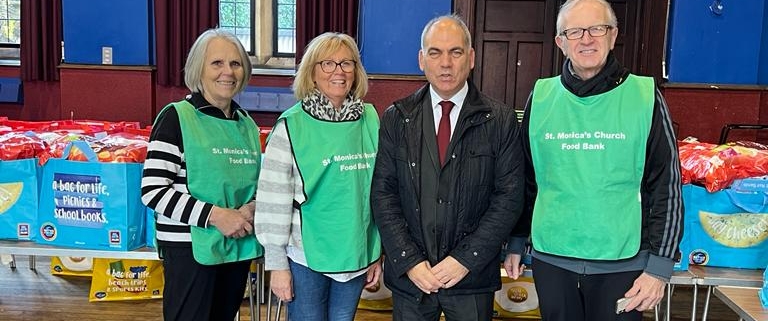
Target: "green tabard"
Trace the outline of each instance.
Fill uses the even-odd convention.
[[[253,200],[256,191],[261,159],[261,148],[259,138],[259,129],[247,113],[239,112],[238,121],[221,119],[203,114],[185,100],[165,107],[174,106],[179,116],[184,145],[187,174],[187,183],[190,194],[197,199],[223,208],[236,209]],[[253,259],[263,254],[263,249],[253,234],[240,238],[226,238],[219,230],[212,226],[205,228],[191,226],[191,232],[193,255],[200,264],[209,265]]]
[[[381,249],[378,231],[372,220],[370,205],[370,187],[377,150],[379,121],[375,108],[366,103],[361,118],[355,121],[332,122],[314,118],[304,111],[300,102],[279,116],[278,122],[285,121],[295,158],[303,183],[306,201],[300,205],[303,247],[309,268],[318,272],[329,273],[359,271],[379,258]]]
[[[642,215],[641,210],[640,187],[645,165],[646,147],[654,107],[654,84],[652,78],[630,75],[623,83],[611,91],[596,96],[582,97],[574,95],[562,86],[560,77],[538,80],[535,86],[530,109],[529,138],[538,191],[535,202],[532,226],[532,242],[537,251],[561,256],[597,260],[614,260],[632,257],[639,251]]]

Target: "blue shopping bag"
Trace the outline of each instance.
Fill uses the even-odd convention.
[[[37,236],[36,220],[38,209],[39,181],[38,168],[38,158],[28,159],[0,161],[0,239],[27,240],[34,240]]]
[[[759,292],[759,296],[761,301],[762,306],[767,309],[768,309],[768,266],[764,271],[763,278],[764,276],[763,285]]]
[[[683,185],[683,196],[685,205],[684,236],[681,245],[683,260],[687,259],[689,264],[739,268],[764,268],[768,263],[768,195],[761,191],[755,191],[727,189],[710,194],[705,188],[693,185]]]
[[[63,153],[63,159],[52,158],[43,167],[41,183],[40,208],[38,219],[39,235],[37,242],[42,244],[101,250],[115,250],[119,251],[132,250],[145,245],[144,231],[146,208],[141,202],[140,187],[142,172],[142,164],[132,163],[98,163],[96,155],[87,143],[79,140],[68,144]],[[89,158],[87,162],[66,160],[73,145]]]
[[[156,213],[151,209],[147,207],[145,216],[146,220],[145,227],[145,242],[147,247],[156,248],[155,239],[156,231],[155,227],[156,217]]]

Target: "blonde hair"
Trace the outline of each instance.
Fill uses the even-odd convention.
[[[235,45],[239,52],[244,73],[243,80],[238,85],[237,92],[241,91],[248,85],[252,72],[252,66],[248,55],[238,38],[231,33],[223,29],[218,28],[207,30],[200,35],[193,44],[188,54],[184,69],[184,78],[186,87],[193,93],[201,93],[203,89],[202,80],[201,80],[205,63],[205,57],[208,45],[210,41],[217,38],[225,40]]]
[[[321,60],[337,51],[343,46],[350,50],[355,61],[354,80],[350,91],[355,98],[362,98],[367,94],[368,86],[368,76],[361,62],[360,54],[355,41],[351,36],[342,33],[332,32],[326,32],[312,39],[307,46],[297,71],[292,87],[295,97],[299,100],[301,100],[313,92],[315,85],[312,79],[315,65]]]

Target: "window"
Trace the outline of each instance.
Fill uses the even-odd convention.
[[[20,31],[21,27],[20,16],[20,0],[0,0],[0,59],[9,59],[18,60],[20,56]]]
[[[252,35],[251,2],[254,0],[220,0],[220,27],[226,29],[234,34],[238,37],[245,48],[252,54],[254,50],[253,48]]]
[[[277,24],[274,48],[274,56],[295,56],[295,49],[296,27],[295,23],[296,9],[295,0],[277,0],[276,16]]]
[[[253,65],[258,68],[277,68],[294,69],[296,27],[295,22],[296,0],[220,0],[220,26],[235,34],[241,41],[250,54]]]

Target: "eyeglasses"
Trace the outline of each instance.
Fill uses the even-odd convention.
[[[572,28],[566,29],[559,34],[561,36],[565,36],[569,40],[574,40],[581,39],[583,36],[585,31],[587,31],[591,37],[601,37],[607,34],[608,30],[615,28],[609,25],[597,25],[586,28]]]
[[[355,70],[356,62],[353,60],[343,60],[339,62],[336,62],[332,60],[325,60],[318,62],[323,72],[327,73],[331,73],[335,71],[339,66],[343,72],[350,73]]]

